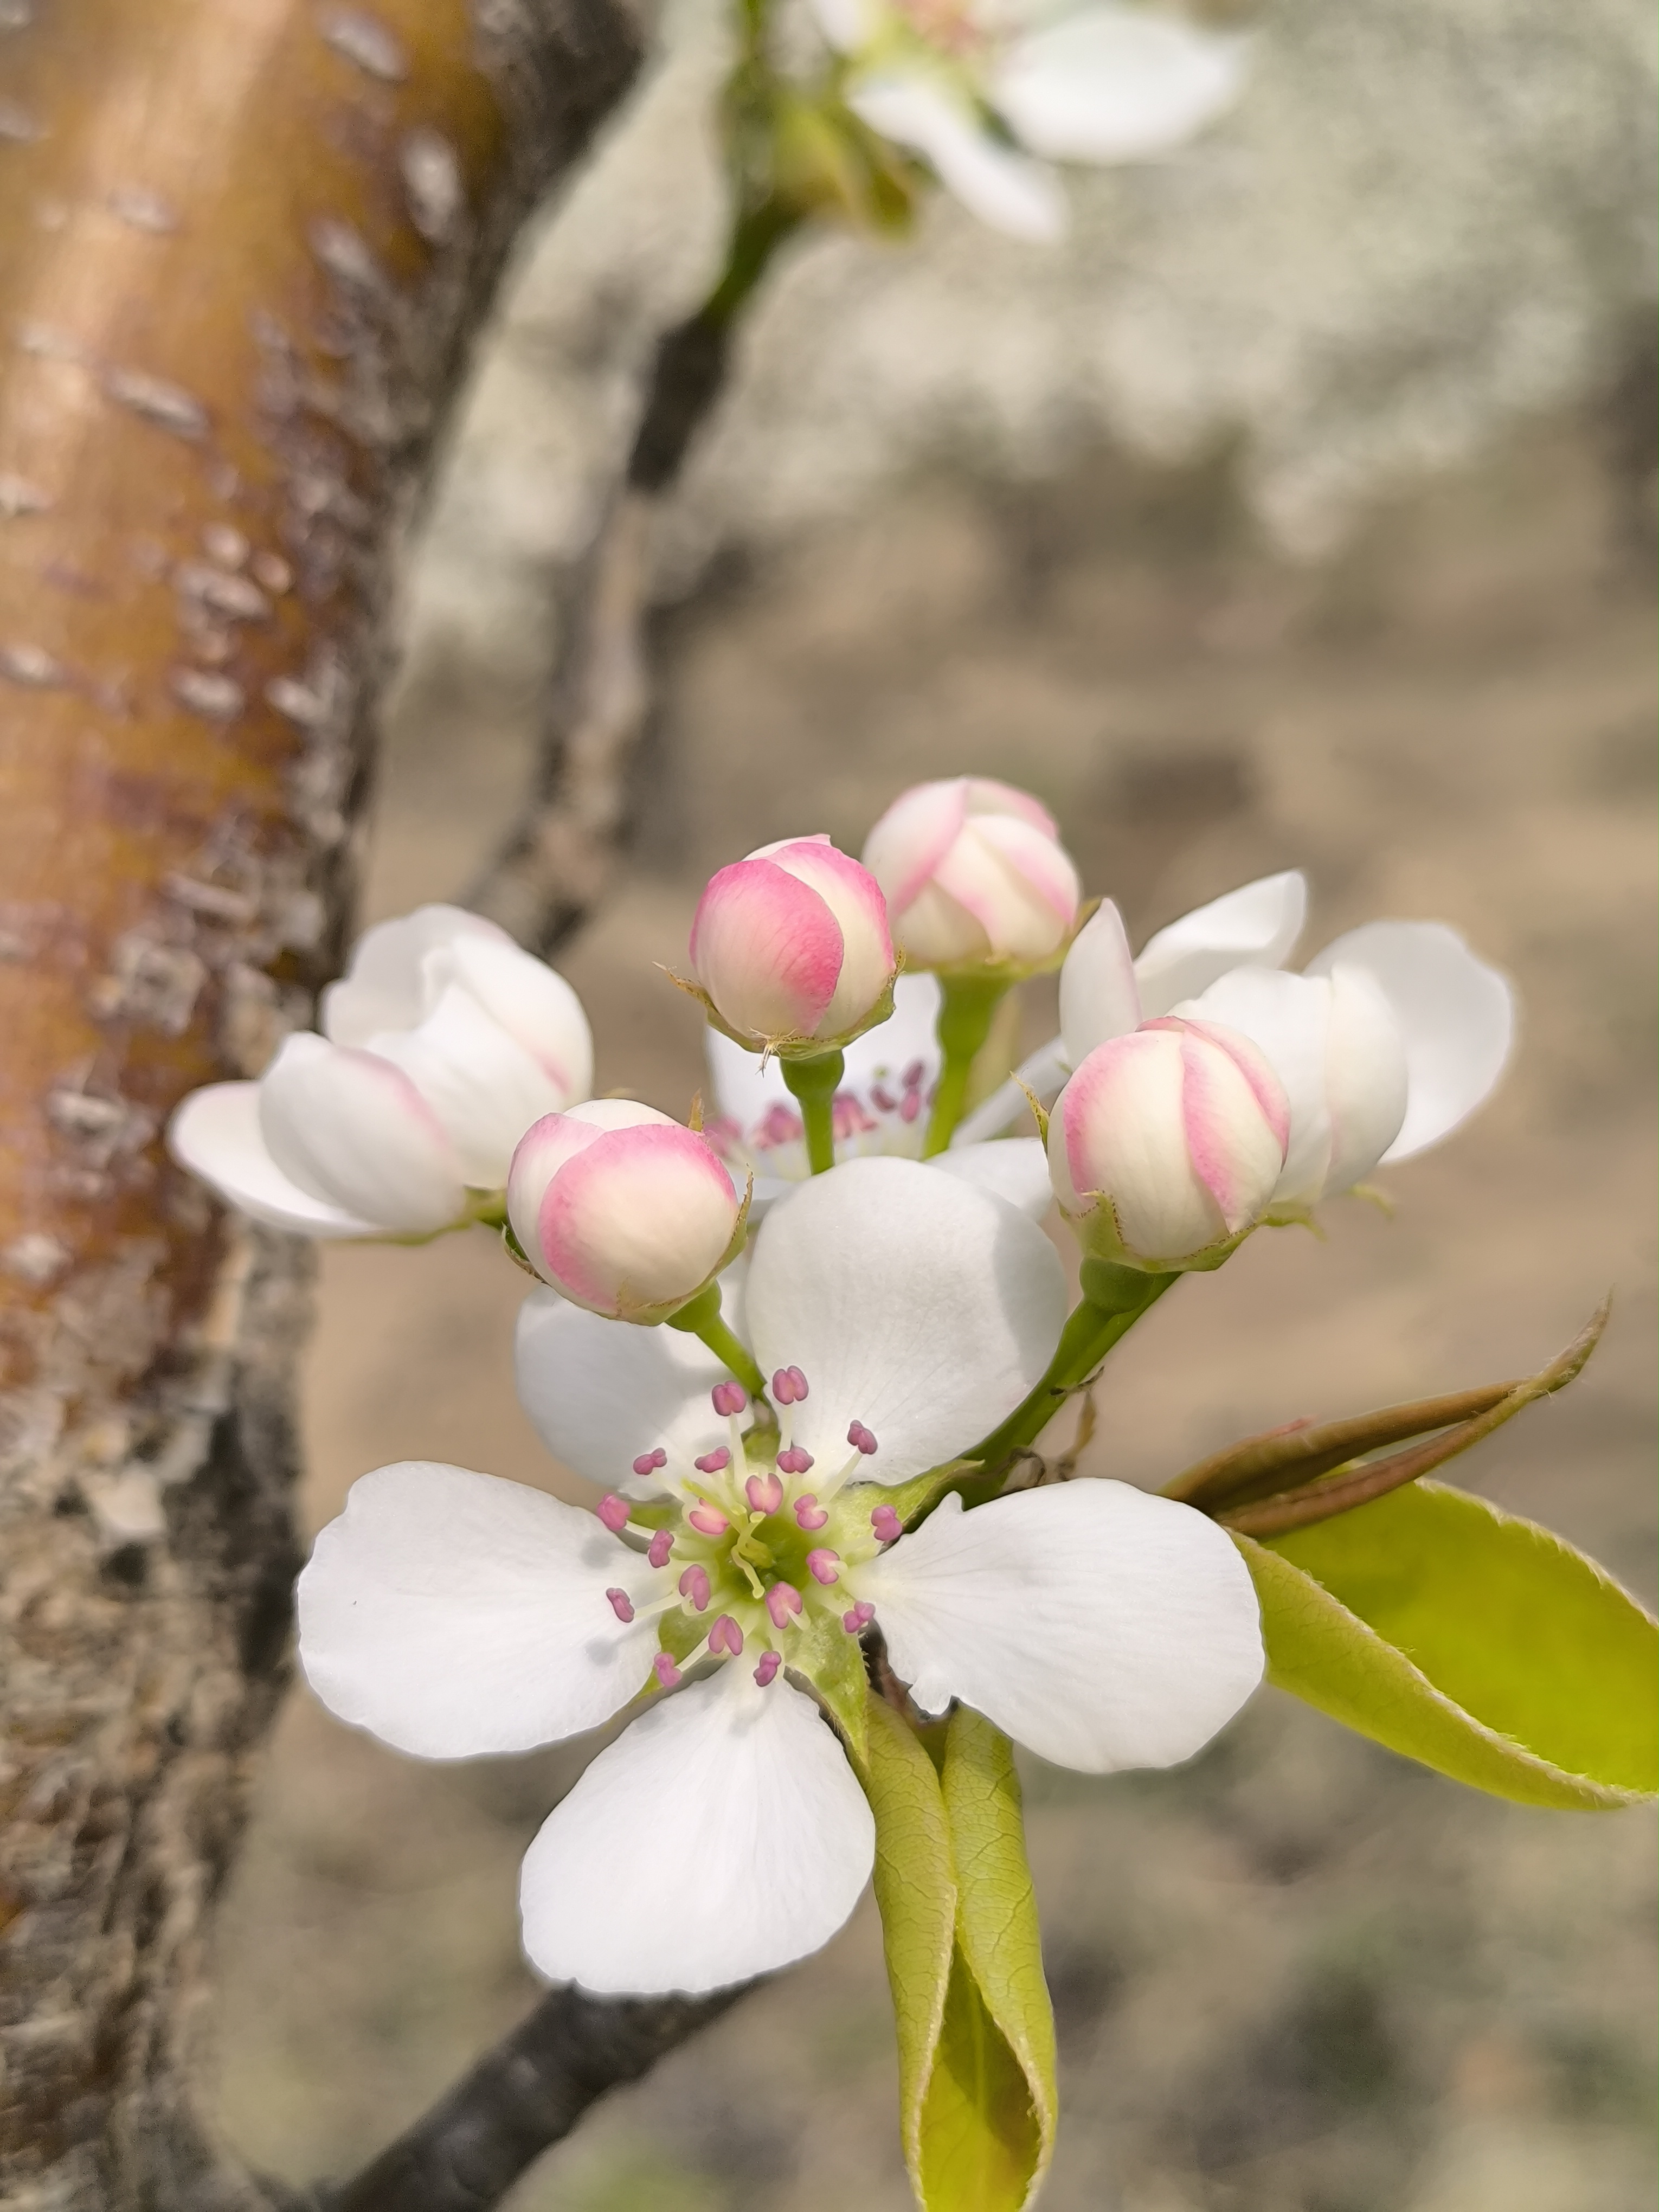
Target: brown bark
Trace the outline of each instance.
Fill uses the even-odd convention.
[[[190,2101],[210,1908],[236,1844],[246,1769],[283,1685],[292,1566],[290,1365],[304,1326],[307,1265],[288,1241],[236,1229],[164,1159],[159,1133],[186,1089],[258,1068],[333,966],[347,921],[379,630],[393,548],[505,251],[533,197],[572,160],[635,66],[635,34],[615,0],[0,0],[0,2202],[58,2212],[193,2211],[274,2201],[220,2154]]]

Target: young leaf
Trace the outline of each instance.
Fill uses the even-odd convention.
[[[1270,1679],[1354,1729],[1458,1780],[1521,1802],[1586,1810],[1635,1802],[1659,1789],[1659,1625],[1600,1569],[1550,1532],[1449,1486],[1417,1481],[1338,1517],[1259,1542],[1235,1533],[1261,1599]]]
[[[1009,1742],[977,1715],[958,1711],[943,1736],[942,1778],[926,1745],[886,1704],[872,1698],[864,1779],[877,1819],[876,1887],[897,2021],[902,2135],[908,2166],[921,2212],[1016,2212],[1030,2203],[1052,2151],[1056,2105],[1053,2022],[1042,1971],[1036,1911],[1024,1857],[1018,1787]]]

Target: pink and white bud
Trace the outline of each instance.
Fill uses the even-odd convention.
[[[1164,1018],[1098,1046],[1088,1054],[1060,1095],[1048,1125],[1048,1160],[1055,1194],[1087,1252],[1103,1259],[1160,1270],[1212,1264],[1267,1210],[1285,1164],[1291,1116],[1284,1090],[1262,1054],[1247,1039],[1214,1025]]]
[[[714,1015],[729,1035],[750,1048],[794,1058],[836,1049],[890,1012],[890,994],[897,967],[881,890],[868,871],[819,836],[769,845],[717,872],[706,887],[694,918],[689,950],[693,973]]]
[[[647,1106],[605,1099],[537,1121],[515,1149],[507,1180],[506,1207],[514,1233],[535,1271],[574,1304],[611,1317],[644,1322],[662,1322],[696,1296],[732,1257],[742,1241],[744,1212],[726,1169],[702,1138]]]
[[[895,938],[912,968],[954,969],[997,965],[1030,972],[1052,963],[1073,933],[1079,900],[1079,881],[1050,815],[1030,796],[991,779],[965,777],[917,786],[897,799],[874,826],[866,842],[863,860],[885,896]]]

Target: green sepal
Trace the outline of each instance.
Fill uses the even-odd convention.
[[[835,1549],[848,1550],[855,1540],[867,1540],[870,1531],[869,1514],[879,1504],[890,1505],[905,1530],[914,1527],[951,1489],[963,1489],[981,1471],[977,1461],[957,1460],[891,1486],[872,1482],[848,1485],[833,1502],[824,1538]]]
[[[812,1610],[793,1630],[786,1643],[786,1666],[808,1680],[833,1717],[855,1763],[862,1763],[867,1756],[867,1713],[869,1692],[862,1649],[858,1636],[848,1632],[836,1616]]]
[[[1659,1624],[1601,1569],[1551,1532],[1449,1486],[1419,1480],[1336,1517],[1259,1542],[1235,1532],[1261,1601],[1270,1680],[1349,1726],[1454,1779],[1524,1804],[1582,1809],[1614,1808],[1652,1797],[1659,1785]]]
[[[959,1710],[945,1729],[927,1730],[927,1743],[883,1701],[871,1698],[867,1757],[859,1768],[878,1823],[874,1881],[897,2024],[902,2133],[908,2168],[921,2212],[1018,2212],[1030,2202],[1052,2152],[1055,2110],[1053,2024],[1044,1984],[1011,1746],[980,1717]]]

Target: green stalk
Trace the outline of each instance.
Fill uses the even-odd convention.
[[[758,1403],[764,1403],[766,1385],[764,1377],[752,1356],[722,1319],[719,1285],[713,1282],[668,1318],[666,1325],[698,1337]]]
[[[945,1150],[963,1113],[973,1062],[987,1042],[998,1006],[1010,987],[1008,978],[958,974],[939,975],[943,1000],[936,1030],[944,1060],[924,1146],[923,1158],[931,1158]]]
[[[833,1101],[844,1071],[844,1054],[838,1049],[809,1058],[781,1060],[785,1083],[801,1108],[811,1173],[816,1175],[835,1165]]]

